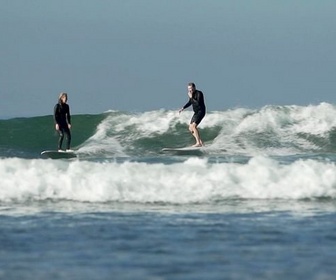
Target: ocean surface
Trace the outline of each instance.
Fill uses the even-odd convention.
[[[205,146],[202,152],[178,153],[161,152],[163,147],[186,147],[195,143],[187,128],[192,112],[187,110],[180,115],[176,111],[162,110],[139,112],[110,111],[95,115],[73,115],[72,120],[72,148],[78,152],[78,159],[53,160],[41,158],[40,151],[56,149],[58,137],[55,132],[52,115],[0,120],[0,279],[244,279],[336,279],[336,106],[326,103],[307,106],[266,106],[258,109],[238,108],[221,111],[209,111],[199,127]]]

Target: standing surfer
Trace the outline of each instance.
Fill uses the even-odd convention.
[[[204,101],[204,97],[203,92],[196,89],[196,85],[193,83],[188,83],[188,91],[189,101],[179,110],[179,114],[180,113],[185,109],[192,105],[194,113],[194,114],[191,119],[189,126],[189,130],[195,138],[196,139],[196,143],[193,147],[199,147],[203,146],[203,143],[201,139],[200,134],[197,127],[206,114],[206,109]]]
[[[66,145],[66,150],[70,152],[71,136],[71,131],[70,133],[71,125],[71,118],[69,105],[67,103],[68,97],[67,93],[63,92],[61,93],[60,93],[58,102],[55,106],[54,109],[54,113],[55,129],[59,132],[58,149],[59,151],[62,150],[62,145],[65,134],[67,140]]]

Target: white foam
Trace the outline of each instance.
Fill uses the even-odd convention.
[[[336,127],[336,120],[335,116],[336,112],[335,106],[327,103],[322,103],[318,105],[312,105],[304,107],[294,106],[292,111],[291,109],[290,117],[295,121],[291,128],[291,132],[297,133],[302,132],[300,133],[305,133],[317,135],[323,135],[335,127]]]
[[[215,151],[225,151],[236,154],[261,155],[284,155],[300,153],[304,151],[318,151],[328,144],[329,136],[336,125],[336,107],[325,102],[318,105],[300,106],[293,105],[289,106],[273,106],[269,105],[259,109],[238,108],[224,111],[209,111],[199,126],[202,134],[203,129],[213,128],[216,133],[220,129],[217,136],[212,140],[206,143],[207,149]],[[80,147],[80,152],[96,153],[100,151],[111,155],[126,156],[124,150],[136,149],[138,139],[154,138],[166,133],[176,134],[176,126],[182,124],[187,126],[193,113],[191,109],[180,114],[176,111],[160,110],[138,113],[130,113],[112,112],[102,121],[94,135]]]
[[[178,119],[178,112],[161,110],[151,111],[129,115],[121,115],[114,118],[113,122],[117,122],[117,125],[113,126],[115,130],[120,132],[121,131],[128,130],[132,127],[136,131],[139,138],[151,136],[153,133],[157,133],[161,134],[167,131],[173,123],[175,123]]]
[[[237,109],[233,112],[219,112],[223,125],[223,129],[213,142],[213,148],[224,149],[229,152],[240,153],[247,153],[252,155],[261,154],[271,154],[282,155],[299,153],[303,151],[317,151],[322,148],[308,136],[315,136],[323,141],[328,141],[328,136],[336,126],[336,107],[327,103],[322,103],[318,105],[302,106],[266,106],[258,110],[247,110]]]
[[[111,124],[114,120],[114,117],[109,116],[100,123],[97,128],[95,134],[83,143],[78,149],[78,153],[99,155],[100,157],[104,156],[127,156],[124,152],[124,148],[122,146],[119,142],[117,138],[110,134],[111,128]]]
[[[139,162],[126,162],[122,163],[110,162],[101,163],[84,161],[77,161],[29,160],[13,158],[0,160],[0,201],[22,201],[51,199],[56,200],[71,200],[83,202],[108,202],[112,201],[123,202],[137,202],[141,203],[158,202],[179,204],[190,203],[208,203],[214,200],[219,200],[236,198],[251,199],[301,199],[308,198],[312,199],[321,197],[336,198],[336,167],[334,163],[311,160],[300,160],[288,165],[282,165],[272,159],[265,157],[254,157],[247,164],[225,163],[208,163],[205,159],[191,158],[185,162],[166,165],[158,163],[150,164]]]

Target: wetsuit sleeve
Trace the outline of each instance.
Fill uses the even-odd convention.
[[[68,124],[71,124],[71,120],[70,109],[69,105],[67,105],[67,115],[66,113],[67,117],[67,120]]]
[[[60,119],[59,112],[59,104],[56,104],[54,108],[54,120],[55,124],[59,124],[60,120],[59,117]]]
[[[195,112],[200,111],[198,110],[205,111],[205,106],[203,93],[202,92],[197,90],[198,91],[195,91],[192,97],[192,98],[189,99],[188,103],[183,106],[183,109],[185,109],[192,105]]]
[[[189,105],[190,107],[192,103],[190,98],[189,101],[181,108],[185,109],[189,107]]]

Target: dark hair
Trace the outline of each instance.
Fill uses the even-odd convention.
[[[191,82],[187,84],[189,85],[187,86],[192,86],[195,90],[196,86],[195,83]]]

